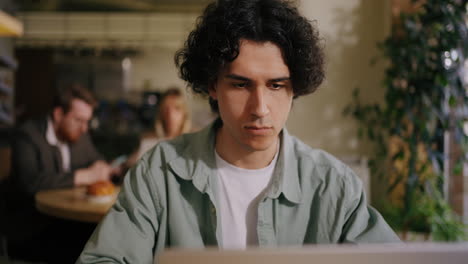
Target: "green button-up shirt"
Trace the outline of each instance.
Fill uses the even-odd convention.
[[[198,133],[184,135],[174,140],[160,143],[147,153],[135,167],[131,169],[125,178],[123,187],[115,204],[93,234],[77,263],[152,263],[156,254],[168,247],[199,248],[219,245],[216,231],[219,221],[216,213],[217,203],[217,176],[214,150],[217,125],[215,123]],[[299,246],[306,244],[331,243],[357,243],[394,242],[400,240],[377,211],[367,205],[366,199],[360,179],[345,165],[324,151],[313,149],[306,145],[283,129],[281,136],[280,152],[271,183],[258,208],[257,230],[260,247]]]

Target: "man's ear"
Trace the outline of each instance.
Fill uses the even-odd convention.
[[[58,123],[59,122],[62,120],[64,116],[64,112],[62,108],[60,107],[55,107],[53,110],[52,114],[54,123]]]
[[[208,89],[209,95],[213,100],[217,100],[216,85],[216,83],[214,82],[208,86]]]

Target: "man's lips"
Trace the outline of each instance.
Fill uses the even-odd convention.
[[[246,129],[261,130],[266,129],[270,129],[273,127],[267,126],[245,126]]]
[[[262,135],[269,134],[273,128],[274,127],[268,126],[244,126],[245,129],[250,133],[256,135]]]

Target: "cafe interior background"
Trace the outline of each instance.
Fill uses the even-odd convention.
[[[468,223],[468,175],[463,160],[466,153],[466,135],[463,130],[466,113],[466,93],[450,92],[451,81],[445,83],[444,92],[431,99],[438,104],[446,119],[457,125],[445,126],[442,117],[436,125],[442,133],[432,150],[421,148],[427,141],[414,144],[415,138],[408,139],[376,121],[398,107],[388,96],[392,90],[415,83],[410,70],[421,66],[419,60],[410,65],[398,64],[393,60],[402,54],[422,51],[406,49],[415,38],[424,43],[425,26],[456,33],[454,48],[445,51],[440,50],[437,41],[430,46],[432,59],[443,66],[459,88],[465,92],[468,64],[464,59],[468,54],[460,43],[466,39],[466,8],[455,10],[452,4],[458,2],[430,0],[413,3],[409,0],[319,0],[309,1],[297,1],[300,11],[318,26],[326,53],[326,80],[314,94],[295,100],[287,126],[289,131],[314,148],[321,148],[335,155],[349,165],[362,179],[371,204],[377,207],[405,239],[466,240],[464,223]],[[101,152],[109,159],[131,152],[138,146],[140,135],[151,128],[159,94],[170,87],[182,88],[188,100],[193,126],[198,129],[208,124],[214,118],[205,99],[188,91],[184,82],[180,80],[173,62],[174,53],[182,46],[185,38],[208,0],[1,0],[0,5],[0,119],[1,178],[7,178],[9,169],[9,142],[14,127],[24,120],[44,113],[50,106],[54,87],[74,81],[81,82],[92,90],[100,101],[91,125],[91,134]],[[414,135],[419,122],[434,122],[433,119],[415,119],[413,111],[402,113],[407,132]],[[439,11],[449,19],[433,22],[440,17],[411,16],[422,10]],[[444,24],[447,21],[462,21],[455,30]],[[407,80],[387,70],[398,69],[406,73]],[[443,155],[442,162],[431,158],[436,149]],[[418,96],[409,87],[402,96]],[[428,165],[424,171],[418,168],[418,161]],[[441,81],[434,76],[433,84]],[[400,39],[393,43],[388,39]]]

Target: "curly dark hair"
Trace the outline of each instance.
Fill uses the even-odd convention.
[[[324,57],[317,29],[313,27],[307,19],[299,14],[297,8],[287,1],[275,0],[219,0],[208,5],[202,16],[197,19],[197,26],[189,35],[184,47],[175,54],[175,64],[179,69],[181,78],[187,82],[194,92],[208,95],[208,89],[215,81],[224,65],[235,60],[239,53],[240,40],[244,39],[259,42],[271,42],[276,44],[282,51],[285,62],[289,68],[293,85],[294,98],[314,92],[324,79]],[[218,103],[210,98],[210,104],[213,111],[218,112]]]

